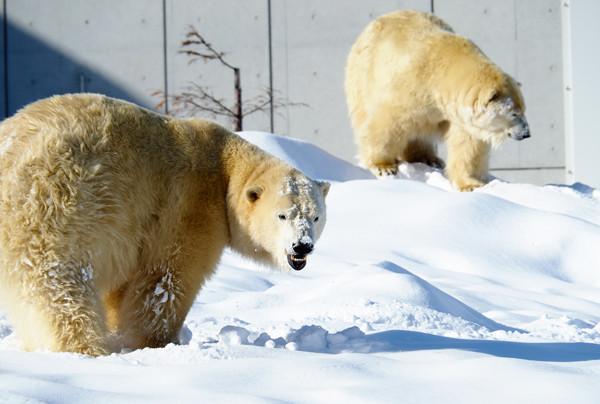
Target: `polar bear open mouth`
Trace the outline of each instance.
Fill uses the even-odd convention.
[[[302,255],[288,254],[287,256],[287,260],[290,266],[295,270],[301,270],[306,266],[307,256],[308,255]]]

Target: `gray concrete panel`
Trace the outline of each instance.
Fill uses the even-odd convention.
[[[125,1],[85,2],[73,0],[6,0],[8,20],[7,35],[9,113],[32,101],[58,93],[87,91],[98,92],[133,101],[148,107],[154,105],[149,95],[153,90],[161,87],[164,80],[162,65],[162,40],[163,36],[162,1],[129,0]]]
[[[396,1],[381,1],[373,2],[357,1],[347,2],[311,0],[299,1],[272,1],[274,87],[279,89],[291,100],[308,104],[310,108],[291,107],[275,118],[275,132],[309,141],[340,157],[355,162],[356,150],[345,100],[343,84],[346,59],[352,45],[360,33],[370,21],[382,14],[400,9],[407,8],[430,11],[430,0]]]
[[[461,0],[434,0],[434,13],[451,25],[456,33],[470,39],[493,61],[508,73],[516,77],[517,71],[516,46],[516,23],[515,0],[498,1],[494,0],[481,0],[477,1]]]
[[[598,117],[598,104],[597,99],[600,92],[600,82],[598,75],[600,68],[600,26],[598,22],[598,16],[600,12],[600,3],[595,0],[573,0],[565,2],[565,12],[569,19],[570,29],[567,36],[571,59],[570,74],[567,80],[569,86],[567,98],[572,127],[569,128],[569,182],[582,182],[593,187],[600,188],[600,168],[598,162],[598,156],[600,152],[600,128]]]
[[[549,184],[564,184],[564,168],[558,168],[554,169],[546,168],[534,168],[530,169],[516,169],[490,170],[490,175],[501,180],[514,183],[525,183],[542,185]]]
[[[275,133],[307,140],[342,158],[355,162],[356,151],[346,105],[343,86],[345,62],[350,47],[367,24],[379,15],[395,10],[407,8],[434,12],[453,26],[456,32],[470,38],[498,65],[522,83],[533,137],[520,143],[511,141],[491,154],[491,169],[500,177],[539,183],[564,181],[565,151],[563,93],[562,38],[559,0],[478,0],[380,0],[376,2],[337,0],[271,0],[271,21],[268,17],[269,0],[176,0],[106,0],[102,3],[74,0],[3,0],[7,11],[6,50],[0,33],[0,54],[6,55],[7,70],[0,63],[0,78],[6,73],[8,86],[0,92],[0,112],[6,107],[10,114],[31,101],[57,93],[92,91],[130,100],[151,108],[161,100],[150,95],[154,91],[167,89],[171,95],[180,92],[191,82],[207,87],[216,97],[233,107],[234,96],[232,71],[213,61],[188,64],[189,58],[178,53],[188,25],[192,24],[231,64],[240,68],[243,98],[247,100],[264,94],[272,79],[276,95],[290,102],[304,103],[309,106],[291,106],[278,109],[273,116]],[[271,116],[259,113],[244,119],[244,129],[271,131]],[[232,129],[231,119],[216,117],[217,121]],[[269,61],[269,21],[271,26],[272,59]]]
[[[542,176],[538,170],[528,170],[526,177],[532,179],[539,175],[540,182],[550,178],[554,182],[564,182],[564,144],[562,94],[562,57],[560,27],[560,0],[538,0],[525,2],[488,0],[474,2],[466,0],[435,0],[434,5],[435,13],[452,25],[456,32],[467,37],[477,44],[491,60],[521,83],[527,107],[527,116],[532,130],[532,138],[519,142],[507,141],[501,149],[492,151],[490,162],[491,169],[524,168],[547,168]],[[498,171],[500,177],[507,171]]]
[[[565,148],[562,87],[562,51],[560,31],[560,1],[533,1],[517,3],[517,50],[518,70],[516,75],[523,84],[522,89],[527,105],[527,116],[531,127],[532,137],[517,144],[513,142],[506,144],[502,151],[494,156],[491,161],[492,167],[532,168],[537,167],[549,169],[544,175],[540,175],[538,183],[552,182],[561,183],[565,181]],[[529,178],[535,175],[534,171],[528,173]]]

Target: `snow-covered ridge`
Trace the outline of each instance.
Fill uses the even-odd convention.
[[[181,345],[119,353],[96,359],[79,355],[22,352],[7,320],[0,316],[0,401],[7,402],[316,402],[447,402],[598,402],[600,388],[600,192],[583,184],[538,186],[506,183],[498,179],[472,193],[453,192],[443,173],[420,164],[402,164],[396,179],[377,180],[366,170],[339,159],[308,143],[260,132],[244,132],[240,135],[312,176],[333,182],[327,199],[328,223],[305,270],[289,274],[267,270],[227,250],[216,274],[197,297],[180,336]]]

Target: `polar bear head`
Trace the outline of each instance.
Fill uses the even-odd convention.
[[[489,88],[485,88],[480,92],[471,122],[474,127],[479,129],[483,139],[490,142],[495,147],[500,146],[506,139],[510,138],[519,141],[530,137],[530,129],[525,114],[525,104],[517,82],[506,74],[503,80],[496,85]]]
[[[296,169],[284,170],[279,169],[262,175],[251,184],[245,187],[242,198],[247,210],[243,224],[247,247],[251,245],[252,251],[241,251],[243,254],[285,270],[289,269],[300,270],[305,267],[308,255],[312,253],[314,247],[324,228],[326,220],[325,198],[329,190],[330,183],[313,180]]]

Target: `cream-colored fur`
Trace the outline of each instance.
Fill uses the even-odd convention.
[[[488,155],[491,147],[497,147],[508,137],[520,140],[529,136],[529,127],[524,115],[525,104],[517,83],[494,64],[468,39],[454,34],[448,24],[431,14],[406,10],[386,14],[371,22],[361,34],[351,49],[347,62],[345,84],[348,105],[359,153],[360,163],[378,175],[395,175],[399,161],[421,162],[442,168],[444,162],[435,155],[433,142],[441,136],[446,142],[448,151],[447,175],[458,190],[471,190],[484,184],[488,176]]]
[[[325,198],[329,184],[313,180],[218,125],[203,119],[178,119],[165,117],[119,100],[88,94],[57,96],[31,104],[0,125],[0,301],[27,349],[46,349],[100,355],[109,353],[113,343],[135,348],[164,346],[175,339],[199,289],[215,270],[225,246],[268,265],[301,270],[326,221]]]

